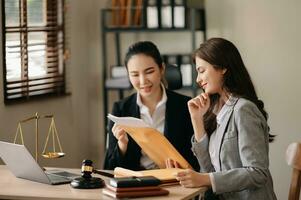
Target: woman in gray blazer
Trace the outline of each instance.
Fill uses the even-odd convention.
[[[272,141],[274,136],[269,134],[269,128],[267,124],[267,113],[265,112],[263,102],[258,99],[252,82],[238,50],[231,42],[221,38],[212,38],[201,44],[194,54],[194,58],[198,74],[196,82],[205,91],[188,102],[188,106],[194,130],[194,135],[192,138],[192,151],[197,158],[200,166],[200,173],[191,170],[187,170],[177,174],[177,178],[184,187],[195,187],[206,186],[211,187],[213,191],[219,199],[240,200],[238,199],[251,200],[269,200],[276,199],[273,189],[273,184],[271,175],[269,169],[269,141]]]

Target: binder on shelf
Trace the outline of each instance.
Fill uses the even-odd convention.
[[[187,7],[190,8],[195,8],[204,9],[205,7],[205,3],[204,1],[206,0],[186,0],[187,4]]]
[[[119,17],[120,9],[120,1],[118,0],[112,0],[111,13],[111,18],[112,22],[111,26],[119,26],[120,16]],[[105,13],[108,14],[108,12]]]
[[[135,3],[134,0],[126,0],[126,12],[125,19],[125,23],[124,25],[128,27],[128,26],[132,26],[133,23],[132,18],[133,18],[132,16],[134,15],[133,10],[134,12],[133,8],[135,4],[133,3]]]
[[[159,11],[158,13],[159,8],[157,0],[147,0],[146,9],[146,27],[149,28],[159,28],[160,26]]]
[[[128,78],[129,77],[120,77],[122,78],[118,78],[106,79],[105,82],[105,87],[108,89],[131,89],[132,87],[132,86]]]
[[[176,28],[185,28],[186,22],[186,5],[185,0],[174,0],[173,9],[173,27]]]
[[[132,4],[132,0],[112,0],[111,8],[111,12],[110,19],[111,17],[111,22],[110,26],[115,27],[120,27],[129,26],[131,23],[131,14]],[[108,15],[109,13],[107,12],[106,14]]]
[[[111,78],[116,78],[127,77],[128,74],[127,70],[125,66],[111,66],[110,68],[110,72]]]
[[[181,64],[190,64],[192,62],[192,58],[190,54],[184,54],[186,55],[181,55],[181,62],[180,60]]]
[[[135,26],[140,26],[142,25],[142,21],[143,13],[142,14],[143,8],[143,0],[134,0],[136,1],[133,7],[133,12],[131,13],[134,13],[132,19],[132,23],[133,21],[132,25]]]
[[[120,26],[124,26],[126,27],[130,25],[131,23],[131,8],[132,0],[119,0],[120,2],[120,13],[119,11],[120,19]]]
[[[183,86],[191,86],[192,84],[192,68],[191,59],[190,55],[182,55],[181,58],[181,62],[180,67],[182,75],[182,82]]]
[[[189,18],[187,21],[186,26],[189,27],[191,26],[191,22],[194,21],[195,25],[195,29],[198,30],[204,30],[202,31],[206,30],[205,12],[205,10],[203,9],[189,8],[191,9],[188,9],[188,13],[186,14],[190,17]],[[195,13],[193,20],[192,21],[190,15],[191,17],[193,10]]]
[[[161,13],[161,27],[164,28],[172,28],[173,25],[172,20],[173,22],[172,9],[173,9],[171,0],[162,0],[160,9]]]
[[[179,66],[181,65],[178,65],[178,55],[172,54],[166,54],[162,56],[163,58],[164,63],[169,64],[171,64]]]

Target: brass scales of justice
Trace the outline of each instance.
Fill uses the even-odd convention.
[[[21,143],[23,145],[24,145],[23,132],[21,126],[22,123],[24,123],[28,122],[32,120],[35,120],[35,158],[36,162],[38,162],[38,158],[39,138],[39,120],[42,118],[50,118],[51,120],[50,126],[48,132],[42,153],[42,157],[50,159],[63,157],[65,154],[62,149],[62,148],[57,131],[54,120],[54,116],[53,115],[49,115],[41,116],[36,112],[34,116],[28,118],[20,121],[18,123],[17,130],[15,135],[14,142],[15,144],[17,141],[18,135],[20,135]],[[46,149],[50,136],[52,139],[52,151],[47,151],[46,153]],[[56,140],[59,147],[59,151],[56,151]]]

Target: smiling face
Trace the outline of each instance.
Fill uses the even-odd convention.
[[[217,93],[222,94],[223,88],[223,78],[224,74],[226,71],[226,69],[216,69],[209,63],[202,59],[198,57],[195,58],[196,63],[197,77],[196,81],[201,88],[203,88],[204,91],[209,94],[215,94]]]
[[[142,99],[160,95],[161,93],[161,80],[164,73],[164,68],[159,68],[158,64],[156,63],[152,57],[142,54],[139,54],[132,56],[129,60],[127,64],[128,73],[129,77],[131,83],[135,89],[140,95]]]

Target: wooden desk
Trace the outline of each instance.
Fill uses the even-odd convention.
[[[46,200],[57,199],[94,199],[111,200],[113,199],[102,194],[102,189],[75,189],[70,186],[70,184],[60,185],[49,185],[31,181],[23,179],[17,178],[11,173],[5,165],[0,165],[0,199],[41,199]],[[198,195],[201,195],[205,192],[206,188],[185,188],[181,186],[172,186],[168,187],[163,187],[171,193],[167,196],[149,197],[145,199],[166,200],[182,200],[191,199]],[[80,169],[62,169],[67,171],[80,174]],[[103,178],[107,182],[108,178],[97,175],[92,176]],[[143,199],[141,198],[134,198],[136,200]]]

